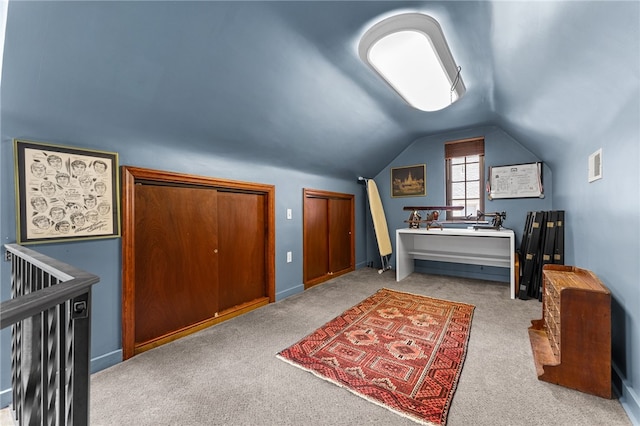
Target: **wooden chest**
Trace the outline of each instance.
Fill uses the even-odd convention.
[[[611,383],[611,296],[609,291],[592,272],[572,266],[549,264],[543,267],[543,290],[542,319],[532,321],[529,333],[538,379],[606,398],[612,398]]]

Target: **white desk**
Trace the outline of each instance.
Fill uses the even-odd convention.
[[[492,229],[472,229],[450,228],[412,229],[406,228],[396,230],[396,280],[401,281],[414,271],[414,259],[510,268],[510,295],[511,299],[516,299],[515,276],[515,235],[513,230],[507,229],[496,230]]]

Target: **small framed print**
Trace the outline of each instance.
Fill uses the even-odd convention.
[[[120,236],[118,157],[117,153],[75,148],[21,140],[14,140],[14,148],[16,183],[17,229],[17,244],[43,243],[85,239],[112,238]]]
[[[403,197],[426,196],[426,164],[419,164],[421,165],[416,165],[393,168],[391,170],[391,179],[392,197]]]

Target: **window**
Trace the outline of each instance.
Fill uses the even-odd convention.
[[[483,190],[484,172],[484,138],[479,138],[470,139],[445,143],[446,196],[447,205],[458,206],[463,206],[463,210],[447,211],[447,220],[476,219],[478,210],[484,212],[484,194]]]
[[[423,111],[436,111],[447,107],[463,95],[466,90],[460,76],[460,68],[456,65],[438,22],[430,16],[418,13],[407,13],[390,17],[379,22],[369,29],[360,40],[359,53],[362,60],[377,73],[410,105]]]

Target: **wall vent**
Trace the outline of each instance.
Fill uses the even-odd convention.
[[[602,178],[602,149],[600,149],[595,152],[589,156],[588,165],[588,181],[591,182]]]

